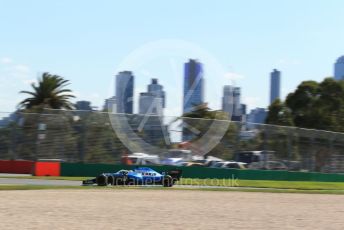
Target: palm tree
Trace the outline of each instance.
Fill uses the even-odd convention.
[[[175,121],[180,120],[184,121],[183,122],[183,133],[185,134],[194,135],[195,139],[199,138],[205,134],[211,125],[214,121],[215,120],[226,120],[228,119],[228,115],[222,111],[218,110],[212,110],[208,107],[208,103],[202,103],[198,105],[194,105],[192,110],[189,112],[184,114],[180,117],[176,118]],[[192,134],[192,130],[196,131],[197,129],[197,133],[196,135]],[[188,129],[191,128],[191,130]]]
[[[19,108],[26,109],[32,109],[37,108],[41,109],[45,108],[58,109],[73,109],[73,104],[69,100],[75,97],[69,93],[73,92],[69,89],[64,88],[69,85],[68,81],[57,75],[52,75],[45,71],[40,79],[38,79],[38,86],[34,83],[31,84],[33,90],[32,92],[28,91],[21,91],[20,93],[28,94],[32,96],[25,99],[19,103]]]
[[[202,103],[198,105],[194,105],[193,109],[189,112],[182,115],[184,116],[182,117],[191,118],[215,119],[216,115],[217,114],[215,113],[219,111],[212,111],[208,106],[208,103]]]

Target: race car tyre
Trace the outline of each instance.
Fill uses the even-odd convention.
[[[127,176],[122,176],[124,177],[115,177],[114,180],[114,184],[112,185],[125,185],[127,180]]]
[[[108,185],[114,185],[115,181],[113,176],[109,176],[107,177],[108,179],[108,183],[107,181]]]
[[[98,186],[107,186],[108,184],[108,177],[104,175],[101,175],[96,178],[96,182]]]
[[[125,183],[126,183],[126,185],[130,186],[135,185],[135,180],[131,179],[127,179]]]
[[[164,177],[163,182],[163,186],[166,187],[172,187],[173,185],[173,178],[170,176],[168,175]]]

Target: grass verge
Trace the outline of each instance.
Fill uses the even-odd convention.
[[[207,187],[203,188],[199,187],[175,187],[171,188],[142,186],[130,186],[132,187],[124,186],[109,187],[87,186],[62,186],[40,185],[0,185],[0,191],[11,190],[37,190],[50,189],[54,190],[59,189],[88,190],[124,190],[122,189],[131,190],[170,190],[195,191],[207,191],[212,192],[210,191],[233,192],[247,192],[280,193],[290,193],[313,194],[325,194],[340,195],[344,195],[344,190],[311,190],[289,189],[272,189],[262,188],[264,189],[256,188],[242,188],[214,187],[215,188]]]
[[[344,182],[323,182],[301,181],[279,181],[257,180],[243,180],[221,179],[198,179],[182,178],[177,184],[184,185],[204,186],[239,187],[264,188],[279,189],[289,189],[312,190],[344,190]]]

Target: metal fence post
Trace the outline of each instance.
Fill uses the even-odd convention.
[[[314,159],[316,154],[315,143],[314,137],[312,133],[310,140],[311,144],[311,151],[309,151],[309,161],[308,170],[312,172],[314,171],[315,167],[315,161]]]
[[[10,126],[10,138],[9,153],[9,157],[14,160],[17,158],[16,153],[16,128],[14,124]]]
[[[292,153],[291,140],[291,136],[290,138],[291,134],[290,129],[288,129],[287,134],[287,141],[288,157],[288,165],[287,163],[288,172],[290,169],[291,163]]]

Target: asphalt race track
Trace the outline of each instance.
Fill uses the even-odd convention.
[[[0,174],[0,176],[6,177],[7,178],[2,178],[0,177],[0,185],[28,185],[49,186],[81,186],[82,181],[55,180],[49,179],[44,179],[14,178],[10,178],[11,176],[15,176],[17,175],[9,174]],[[179,188],[201,188],[205,189],[212,188],[223,188],[232,189],[236,189],[239,187],[233,187],[213,186],[202,186],[182,185],[174,185],[174,187]],[[150,185],[148,186],[144,186],[147,187],[161,187],[161,185]],[[251,188],[246,188],[249,189]]]
[[[36,179],[28,179],[22,178],[24,179],[12,178],[0,178],[0,184],[15,185],[44,185],[67,186],[74,186],[81,185],[81,181],[76,181],[58,180],[54,180]]]
[[[32,179],[28,179],[22,178],[24,179],[12,178],[0,178],[0,185],[37,185],[58,186],[81,186],[81,181],[74,181],[62,180]],[[176,185],[173,187],[184,188],[193,188],[197,187],[208,188],[223,188],[225,187],[215,186],[201,186],[181,185]],[[155,186],[146,186],[149,187],[157,187],[157,186],[161,187],[161,185],[157,185]],[[226,188],[230,188],[232,187],[228,187]]]

